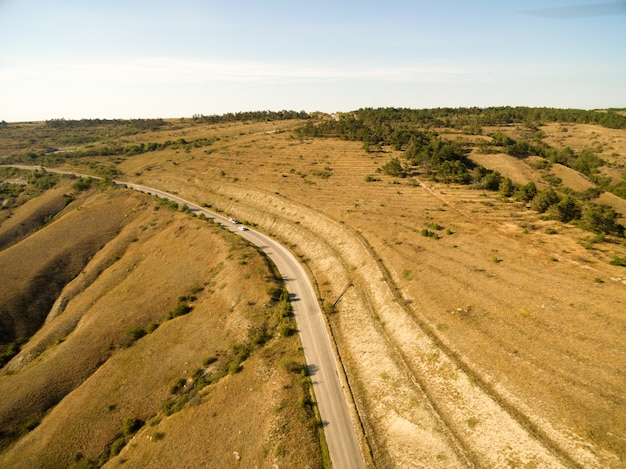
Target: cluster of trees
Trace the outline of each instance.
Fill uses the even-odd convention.
[[[219,115],[211,115],[207,116],[200,114],[193,115],[193,119],[199,121],[212,124],[217,123],[247,121],[270,121],[296,119],[308,119],[312,116],[304,111],[283,110],[279,111],[267,111],[257,111],[230,113]]]
[[[593,111],[570,109],[515,107],[491,107],[485,108],[471,107],[469,108],[444,108],[422,109],[394,108],[365,108],[349,113],[340,114],[336,119],[325,122],[317,126],[309,122],[300,131],[301,135],[313,137],[330,136],[351,140],[361,140],[373,143],[385,142],[399,145],[406,144],[411,128],[418,126],[425,129],[438,128],[464,129],[470,133],[481,134],[483,125],[523,124],[531,128],[546,123],[556,122],[596,124],[610,128],[626,129],[626,116],[613,109],[602,111]]]
[[[499,191],[502,196],[529,203],[533,210],[546,215],[550,219],[557,220],[565,223],[574,222],[583,229],[597,233],[609,234],[624,238],[624,226],[617,221],[619,216],[614,209],[606,205],[592,203],[587,201],[586,193],[582,193],[580,197],[575,197],[574,193],[562,195],[558,193],[551,187],[539,191],[533,181],[525,185],[519,185],[512,182],[510,178],[504,178],[497,172],[491,171],[478,166],[472,173],[472,184],[477,188],[494,191]]]
[[[595,198],[604,189],[620,194],[621,189],[626,197],[626,182],[613,186],[597,177],[598,168],[606,163],[589,149],[576,153],[570,148],[557,149],[541,141],[535,123],[541,121],[594,123],[626,129],[626,118],[611,110],[604,112],[538,108],[481,108],[412,110],[391,108],[381,109],[362,109],[315,125],[310,121],[296,131],[300,137],[330,137],[363,142],[364,150],[369,151],[375,146],[390,145],[399,150],[404,150],[402,158],[394,157],[379,169],[386,174],[401,178],[416,174],[426,175],[433,180],[448,183],[470,184],[478,189],[500,192],[503,196],[529,203],[532,209],[553,219],[565,222],[575,222],[585,230],[624,237],[624,227],[617,222],[618,214],[608,206],[590,203],[588,199]],[[516,140],[502,133],[491,134],[492,140],[488,145],[491,150],[502,151],[515,156],[537,155],[545,158],[546,164],[560,163],[586,175],[603,186],[593,193],[559,195],[552,187],[539,191],[533,182],[526,185],[516,185],[511,180],[472,162],[467,156],[469,144],[443,140],[428,127],[444,127],[465,126],[469,125],[522,123],[536,138]]]
[[[75,150],[65,151],[61,153],[55,153],[56,149],[52,148],[40,153],[29,152],[24,154],[13,154],[8,156],[5,160],[6,164],[25,163],[32,164],[36,162],[43,162],[47,165],[53,165],[65,162],[69,158],[77,158],[99,156],[121,156],[119,155],[131,156],[149,152],[163,150],[167,148],[189,150],[193,148],[199,148],[212,145],[217,139],[211,138],[201,138],[188,141],[182,138],[173,141],[169,140],[161,143],[151,142],[126,145],[127,146],[117,144],[86,148],[81,150]]]
[[[90,148],[78,151],[66,152],[67,156],[72,157],[99,156],[104,156],[125,155],[129,156],[156,151],[163,150],[167,148],[189,150],[193,148],[199,148],[211,145],[217,140],[212,138],[201,138],[188,141],[183,138],[175,140],[167,140],[161,143],[151,142],[127,145],[128,146],[116,145]]]
[[[626,199],[626,178],[614,184],[610,178],[600,176],[598,169],[605,165],[606,161],[587,148],[577,152],[567,146],[560,149],[555,148],[537,139],[530,141],[522,139],[516,140],[501,133],[490,134],[493,141],[482,149],[490,152],[493,148],[514,156],[538,155],[544,158],[546,166],[557,163],[573,169],[585,175],[592,181],[600,186],[601,190],[613,193],[619,197]]]
[[[46,128],[59,129],[92,129],[95,127],[129,127],[141,131],[150,130],[154,131],[159,129],[166,124],[163,119],[132,119],[128,120],[118,119],[93,119],[67,120],[62,118],[60,119],[52,119],[45,122]]]

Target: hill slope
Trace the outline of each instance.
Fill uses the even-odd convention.
[[[34,319],[25,308],[12,308],[16,336],[26,338],[19,353],[5,366],[0,381],[0,427],[3,448],[0,465],[8,467],[67,467],[74,464],[84,467],[134,461],[152,461],[151,467],[231,465],[238,459],[247,464],[320,465],[315,419],[300,371],[303,367],[296,337],[278,333],[291,322],[279,297],[282,286],[261,254],[238,238],[208,223],[173,210],[148,197],[120,189],[80,193],[50,224],[1,251],[4,266],[13,264],[16,274],[16,295],[35,298],[51,283],[58,289],[45,292]],[[15,211],[31,210],[33,206],[22,205]]]
[[[221,122],[202,118],[167,122],[158,129],[123,136],[115,146],[102,141],[71,156],[41,156],[81,173],[89,170],[172,192],[258,226],[294,250],[307,265],[320,294],[374,464],[383,467],[622,467],[626,466],[625,361],[623,338],[626,329],[625,250],[618,214],[624,214],[621,173],[626,166],[626,137],[619,118],[609,114],[561,111],[537,110],[537,121],[529,117],[534,111],[509,109],[440,111],[366,110],[339,116],[318,116],[305,120]],[[617,129],[598,125],[608,115]],[[543,213],[536,209],[549,197],[553,197]]]

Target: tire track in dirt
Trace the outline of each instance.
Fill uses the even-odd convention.
[[[461,357],[438,338],[429,325],[425,323],[405,304],[405,300],[392,278],[392,275],[363,236],[355,234],[371,254],[372,258],[377,260],[378,266],[385,275],[387,282],[398,305],[402,306],[419,328],[437,348],[447,355],[452,363],[465,373],[470,381],[480,387],[483,392],[523,427],[531,437],[535,437],[561,460],[568,465],[575,467],[583,467],[555,443],[536,425],[514,406],[505,401],[491,386],[476,373],[472,369]],[[448,427],[453,427],[455,423],[450,423]],[[400,344],[397,349],[401,349]]]

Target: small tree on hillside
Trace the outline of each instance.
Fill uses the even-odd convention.
[[[544,213],[553,205],[558,203],[560,199],[558,195],[552,188],[549,188],[540,192],[532,199],[531,206],[532,209],[540,213]]]
[[[394,157],[388,162],[382,166],[382,168],[385,174],[395,177],[406,177],[406,172],[403,167],[398,157]]]

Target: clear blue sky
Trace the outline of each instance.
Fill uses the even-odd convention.
[[[626,107],[626,2],[585,0],[415,0],[411,1],[317,0],[221,0],[0,0],[0,119],[9,122],[58,118],[104,118],[183,117],[257,110],[349,111],[363,107],[441,107],[513,105],[586,108]]]

